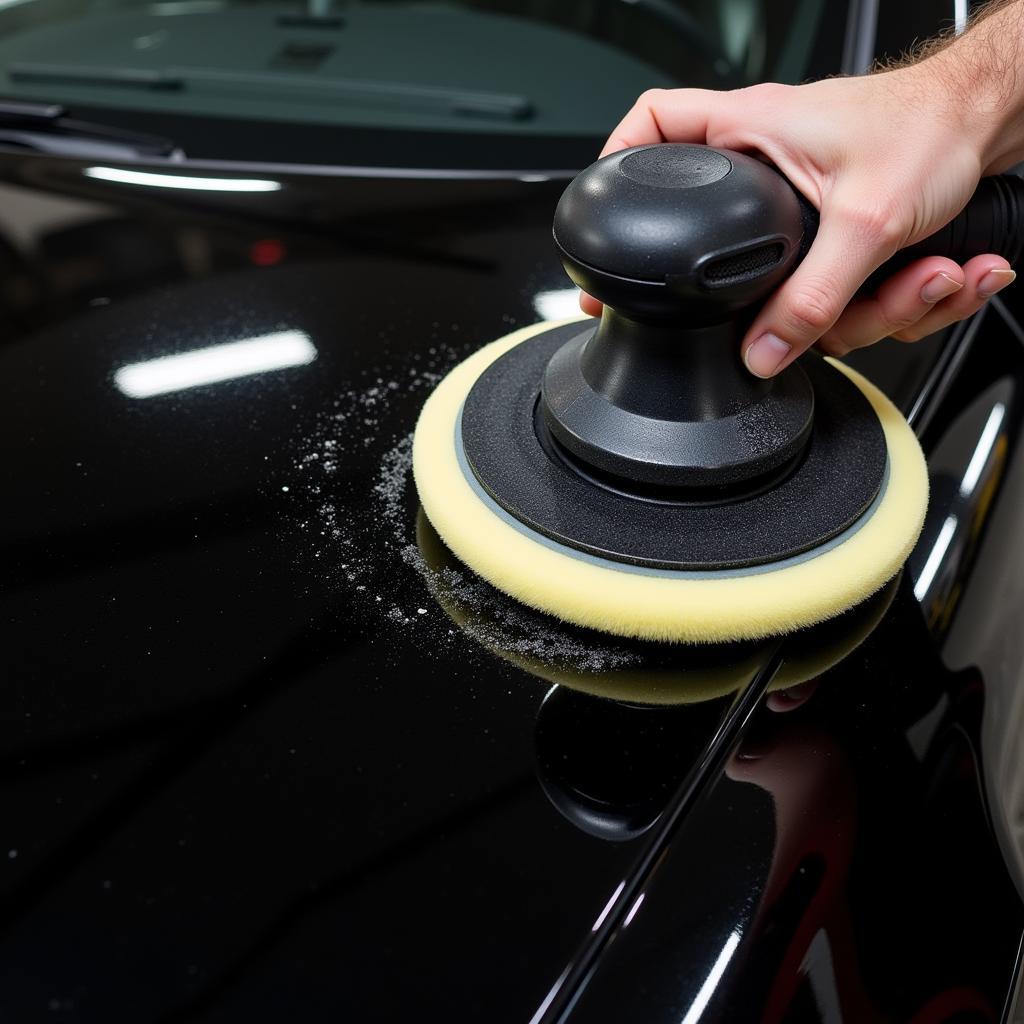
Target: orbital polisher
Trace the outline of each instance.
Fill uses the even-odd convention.
[[[741,365],[740,340],[758,308],[805,256],[817,229],[817,213],[776,169],[740,153],[688,144],[657,144],[624,150],[591,164],[570,183],[555,209],[554,240],[572,281],[605,304],[599,321],[534,324],[483,347],[449,373],[425,404],[414,437],[413,470],[423,509],[445,544],[468,568],[519,601],[570,622],[623,636],[693,642],[751,639],[786,633],[837,615],[875,592],[896,574],[919,535],[927,503],[928,473],[915,435],[898,410],[874,385],[845,365],[810,351],[769,381],[755,378]],[[967,207],[942,231],[894,256],[882,274],[926,255],[945,255],[959,262],[989,251],[1015,259],[1020,246],[1024,181],[1006,176],[984,179]]]

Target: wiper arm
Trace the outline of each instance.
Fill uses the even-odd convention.
[[[155,157],[180,159],[184,153],[170,140],[162,137],[133,132],[97,123],[81,121],[68,116],[65,108],[58,104],[43,104],[0,99],[0,146],[12,146],[42,153],[88,159],[119,160]]]
[[[373,103],[424,108],[459,117],[480,117],[501,120],[525,120],[535,113],[532,101],[522,95],[453,87],[422,85],[397,81],[300,76],[275,72],[241,72],[196,68],[143,69],[130,67],[102,67],[21,62],[8,66],[7,73],[12,81],[43,85],[100,86],[148,91],[177,92],[208,87],[221,91],[245,92],[251,95],[266,92],[277,97],[293,95],[297,98]]]

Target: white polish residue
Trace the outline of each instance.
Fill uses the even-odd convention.
[[[366,615],[412,632],[428,656],[460,642],[466,633],[482,646],[583,671],[601,671],[636,663],[640,656],[614,641],[582,641],[554,620],[514,602],[454,561],[439,570],[427,565],[416,543],[417,498],[412,481],[412,435],[409,429],[428,394],[465,353],[438,344],[423,353],[366,373],[364,386],[343,389],[291,448],[286,475],[279,473],[274,489],[291,499],[284,513],[289,531],[301,537],[301,570],[313,586],[346,591]],[[435,591],[468,611],[467,620],[454,630],[447,614],[432,614]],[[363,475],[367,450],[380,449],[375,479],[368,485]],[[359,478],[348,475],[352,465],[360,466]]]

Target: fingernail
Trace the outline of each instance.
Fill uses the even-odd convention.
[[[963,287],[962,283],[958,282],[946,273],[938,272],[921,288],[920,297],[924,303],[933,304],[956,293]]]
[[[752,374],[761,378],[771,377],[791,351],[791,346],[778,337],[771,333],[765,333],[755,340],[746,350],[744,356],[745,365]]]
[[[1016,277],[1015,270],[992,270],[985,274],[977,286],[977,292],[980,297],[987,298],[995,294],[1005,287],[1013,283]]]

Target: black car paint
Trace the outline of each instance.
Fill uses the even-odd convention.
[[[0,908],[4,1017],[14,1020],[406,1019],[529,1021],[571,1010],[570,1020],[685,1020],[703,991],[719,1020],[829,1020],[830,1005],[852,1020],[997,1019],[1012,984],[1023,919],[1008,794],[986,778],[986,752],[1005,748],[1012,718],[981,728],[988,702],[1011,698],[1021,661],[980,673],[986,642],[1016,628],[1020,604],[993,602],[980,569],[995,542],[999,562],[1019,565],[1020,531],[988,532],[1022,473],[1016,453],[1024,353],[1000,306],[977,327],[912,347],[885,346],[861,360],[908,412],[915,404],[928,448],[993,381],[1011,382],[998,471],[967,546],[951,548],[944,610],[928,631],[907,573],[880,627],[838,666],[793,690],[764,693],[794,639],[759,653],[763,668],[744,689],[690,705],[650,708],[610,701],[542,680],[453,627],[402,549],[417,512],[411,488],[400,492],[401,523],[382,526],[376,487],[393,446],[408,434],[431,379],[461,354],[533,317],[532,296],[565,285],[549,242],[551,210],[564,182],[292,176],[275,193],[236,194],[111,184],[83,177],[81,164],[8,154],[0,157],[3,198],[40,211],[31,259],[12,248],[6,342],[0,353],[4,458],[4,887]],[[140,400],[119,393],[113,377],[119,366],[283,327],[305,331],[319,353],[312,364]],[[960,639],[968,667],[949,670],[940,659],[945,636],[981,602],[988,624]],[[558,659],[583,658],[602,641],[551,625]],[[358,441],[332,476],[308,467],[330,437]],[[347,580],[348,547],[321,535],[327,498],[363,574]],[[378,381],[404,380],[381,410],[362,401]],[[329,417],[351,398],[373,426]],[[605,827],[583,827],[580,804],[600,804]],[[733,933],[733,952],[712,989],[706,987]],[[268,238],[281,262],[253,267]]]
[[[83,163],[3,153],[0,157],[0,393],[5,444],[2,597],[6,663],[0,756],[5,841],[0,846],[0,1016],[12,1020],[456,1020],[835,1021],[985,1021],[1008,1014],[1024,920],[1024,852],[1018,803],[1024,464],[1018,453],[1024,359],[1014,294],[963,329],[912,347],[886,343],[853,359],[909,413],[929,455],[933,493],[928,525],[877,629],[839,664],[794,687],[769,689],[803,655],[800,637],[750,650],[639,651],[529,615],[486,593],[487,628],[468,632],[410,548],[423,539],[402,445],[435,375],[480,344],[536,317],[534,295],[566,286],[550,245],[550,215],[564,182],[536,175],[363,172],[277,176],[282,190],[254,195],[112,184],[83,177]],[[114,374],[125,365],[283,328],[305,331],[318,351],[313,363],[142,400],[119,392]],[[629,681],[659,692],[665,669],[729,679],[694,703],[652,707],[621,699],[618,658]],[[936,15],[930,2],[881,7],[878,33],[894,53]],[[1006,408],[971,493],[959,489],[997,403]],[[922,602],[913,594],[949,519],[956,520]],[[330,473],[323,468],[331,440],[349,448]],[[192,164],[187,174],[238,176]]]

